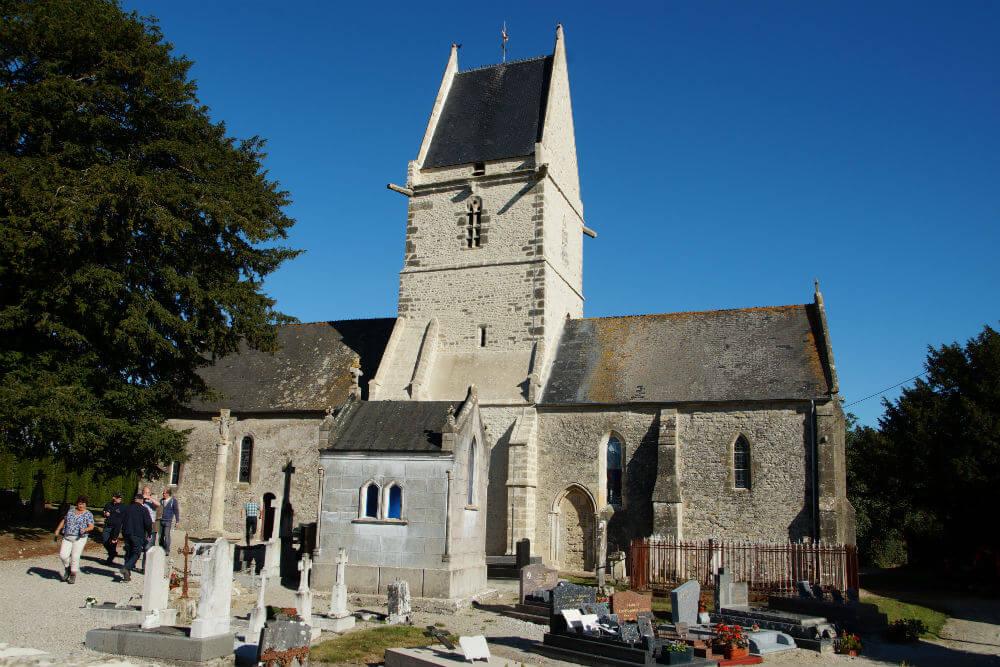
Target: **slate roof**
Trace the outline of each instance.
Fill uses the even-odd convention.
[[[338,406],[346,400],[352,385],[350,369],[355,357],[360,359],[362,389],[376,372],[395,320],[391,318],[322,322],[281,326],[278,331],[279,350],[272,354],[243,348],[240,353],[223,358],[198,372],[208,385],[222,394],[222,399],[209,401],[195,400],[188,407],[195,412],[214,412],[223,407],[237,412],[279,413],[284,412],[321,411]]]
[[[441,429],[446,422],[449,406],[458,411],[461,401],[364,401],[356,404],[342,426],[331,433],[328,451],[343,451],[389,452],[394,451],[439,453],[442,445]]]
[[[632,401],[697,402],[818,398],[828,394],[830,385],[819,312],[814,304],[743,309],[567,320],[542,397],[542,404],[617,403]]]
[[[536,141],[540,141],[551,72],[552,56],[491,66],[459,73],[455,75],[424,162],[423,167],[440,167],[529,155],[533,154]]]

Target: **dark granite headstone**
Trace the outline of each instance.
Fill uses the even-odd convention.
[[[646,611],[651,611],[652,598],[652,594],[642,594],[631,591],[615,592],[611,597],[611,609],[624,621],[633,621],[637,619],[639,612]]]
[[[566,582],[560,582],[551,590],[552,604],[552,612],[555,614],[564,609],[580,609],[585,604],[591,604],[596,602],[596,589],[591,587],[578,585]]]
[[[813,598],[812,588],[809,581],[798,581],[797,584],[797,589],[800,597],[805,598]]]
[[[825,599],[825,594],[823,588],[817,584],[812,584],[811,588],[813,595],[817,600],[821,600]]]
[[[637,624],[630,622],[626,622],[621,627],[621,640],[626,643],[633,644],[639,641],[641,636]]]
[[[592,614],[597,615],[599,619],[603,616],[608,616],[610,613],[607,603],[587,603],[581,606],[581,609],[584,614]]]
[[[282,621],[274,620],[266,623],[261,633],[258,649],[258,661],[269,665],[273,661],[277,661],[281,664],[294,664],[290,661],[295,658],[301,666],[308,658],[311,635],[311,630],[309,625],[302,621]]]
[[[840,604],[844,604],[845,600],[843,595],[839,589],[833,588],[830,592],[832,598],[834,602]]]
[[[650,638],[655,637],[655,632],[650,618],[644,616],[639,618],[637,622],[637,625],[640,636]]]
[[[548,594],[548,591],[558,584],[558,571],[542,564],[530,564],[520,568],[520,600],[523,604],[527,596]]]
[[[516,566],[518,570],[530,564],[530,540],[526,538],[519,540],[516,544]]]
[[[853,602],[859,602],[859,593],[858,589],[854,588],[848,588],[846,591],[848,601]]]

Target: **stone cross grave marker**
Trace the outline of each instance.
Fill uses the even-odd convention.
[[[251,643],[260,639],[260,634],[266,623],[267,611],[265,601],[265,591],[268,578],[264,572],[261,572],[260,576],[258,596],[256,604],[250,615],[249,622],[249,626],[245,640]]]
[[[690,580],[671,591],[672,619],[675,624],[681,622],[691,625],[697,624],[698,609],[700,598],[700,584],[695,580]]]
[[[201,581],[201,588],[196,618],[191,625],[190,637],[195,639],[230,633],[230,614],[233,573],[233,545],[222,537],[215,541],[211,550],[204,557]]]
[[[331,599],[329,611],[329,616],[335,618],[343,618],[350,614],[347,607],[346,567],[348,560],[346,549],[342,547],[338,551],[338,555],[336,560],[335,579],[331,593]]]
[[[408,584],[405,580],[396,580],[388,585],[387,589],[388,595],[388,612],[387,624],[403,624],[409,621],[411,613],[411,599]]]
[[[528,564],[520,570],[520,601],[523,605],[527,596],[536,594],[537,592],[545,590],[550,590],[558,584],[558,570],[549,567],[543,564]]]
[[[299,585],[296,595],[296,610],[301,619],[308,624],[312,624],[312,594],[309,581],[312,567],[312,562],[308,553],[302,555],[297,567],[300,573]]]
[[[165,577],[166,561],[166,554],[162,547],[154,546],[147,551],[147,558],[142,599],[143,627],[149,628],[160,627],[160,612],[168,607],[169,580]]]
[[[640,612],[648,612],[652,611],[652,594],[643,594],[632,591],[615,592],[611,597],[611,608],[612,612],[616,613],[622,621],[636,621]]]

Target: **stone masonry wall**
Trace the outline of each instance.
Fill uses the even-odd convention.
[[[282,469],[291,461],[296,471],[290,478],[289,490],[294,526],[315,521],[317,514],[318,482],[318,453],[316,445],[321,418],[268,419],[262,418],[242,419],[238,418],[232,429],[233,442],[229,449],[224,527],[228,532],[243,533],[241,510],[247,497],[254,497],[259,502],[265,493],[273,493],[280,500],[285,490],[286,476]],[[192,429],[187,436],[187,460],[182,466],[179,483],[174,490],[182,515],[182,525],[188,532],[207,529],[215,471],[218,434],[218,426],[209,419],[173,419],[166,422],[169,427],[179,430]],[[254,444],[250,484],[237,482],[241,441],[248,435],[252,437]],[[166,480],[162,479],[152,485],[158,490]]]

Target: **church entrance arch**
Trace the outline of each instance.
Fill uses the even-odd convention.
[[[275,523],[275,511],[271,504],[276,498],[276,494],[268,492],[263,495],[263,524],[261,528],[261,535],[262,541],[267,541],[272,537]]]
[[[556,498],[553,509],[552,543],[554,560],[562,570],[590,571],[595,569],[596,504],[591,495],[585,488],[575,484],[570,486]]]

